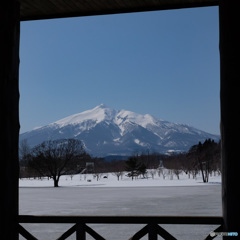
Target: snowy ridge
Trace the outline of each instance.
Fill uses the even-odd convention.
[[[43,127],[39,127],[33,130],[20,135],[20,141],[23,139],[27,139],[31,147],[32,147],[46,140],[50,140],[68,138],[76,138],[82,141],[88,152],[95,156],[106,156],[111,154],[122,155],[127,155],[148,150],[164,153],[171,151],[187,151],[193,145],[208,138],[218,141],[220,136],[210,134],[190,126],[183,124],[177,124],[155,118],[148,114],[143,115],[126,110],[114,110],[102,104],[90,110],[69,116]]]
[[[98,123],[105,120],[111,120],[114,116],[116,111],[109,108],[108,108],[103,104],[100,105],[90,110],[85,111],[81,113],[75,114],[68,117],[62,119],[51,124],[54,125],[58,125],[58,127],[63,127],[70,124],[74,125],[79,124],[83,122],[91,120],[97,124]]]

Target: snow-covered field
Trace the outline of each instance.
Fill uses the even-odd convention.
[[[149,173],[147,178],[143,178],[139,177],[133,180],[125,175],[127,174],[125,172],[118,181],[116,176],[112,173],[108,173],[102,174],[99,180],[92,174],[85,174],[77,175],[69,176],[71,175],[61,176],[59,183],[59,186],[64,186],[87,187],[145,187],[149,186],[153,187],[168,186],[196,186],[212,184],[218,185],[221,184],[221,176],[210,176],[208,183],[204,183],[200,174],[198,174],[194,180],[191,175],[190,179],[187,174],[181,173],[178,180],[176,175],[167,173],[164,180],[162,175],[158,176],[156,172],[153,179],[150,173],[152,170],[148,170]],[[53,187],[53,179],[41,178],[43,179],[19,179],[19,187]]]
[[[185,174],[181,174],[179,180],[175,176],[168,175],[164,180],[162,176],[158,177],[157,174],[153,178],[132,180],[124,175],[123,178],[118,181],[116,176],[109,173],[102,175],[99,181],[94,178],[92,174],[82,175],[68,176],[61,176],[59,184],[60,188],[53,188],[53,180],[21,179],[19,182],[20,187],[19,210],[20,214],[35,215],[104,215],[119,216],[130,215],[135,216],[144,215],[165,216],[163,215],[178,216],[221,216],[221,180],[220,176],[211,176],[208,183],[203,183],[200,175],[195,179],[190,178]],[[214,230],[218,226],[190,225],[164,225],[163,227],[178,239],[187,240],[197,240],[204,239],[210,231]],[[102,235],[105,239],[118,240],[129,239],[132,235],[143,227],[143,225],[111,225],[98,224],[90,226],[96,231]],[[66,224],[24,224],[25,227],[39,239],[45,240],[56,239],[72,225]],[[73,234],[69,240],[77,239]],[[215,239],[222,239],[218,237]]]

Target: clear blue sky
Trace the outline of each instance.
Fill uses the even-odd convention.
[[[213,7],[188,9],[101,16],[22,22],[21,27],[20,52],[20,115],[21,133],[30,130],[38,126],[43,126],[72,114],[78,113],[103,103],[112,108],[119,109],[125,109],[143,114],[148,113],[158,118],[178,123],[185,123],[211,133],[219,134],[220,109],[219,94],[220,83],[219,78],[219,56],[218,7]]]

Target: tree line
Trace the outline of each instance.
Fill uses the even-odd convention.
[[[180,173],[185,172],[190,177],[195,178],[199,172],[200,173],[204,182],[208,182],[209,175],[216,171],[219,175],[221,171],[220,148],[220,142],[217,143],[210,139],[205,140],[203,143],[200,142],[190,148],[188,152],[176,154],[168,155],[147,152],[134,155],[126,158],[126,160],[118,160],[106,161],[102,158],[93,158],[85,151],[84,146],[80,140],[72,139],[63,139],[59,140],[55,140],[45,141],[42,143],[31,149],[25,139],[20,144],[19,148],[20,164],[20,178],[38,178],[47,177],[53,180],[54,187],[58,187],[60,177],[63,175],[70,175],[72,176],[76,174],[92,173],[98,181],[104,173],[112,173],[119,180],[124,174],[133,180],[140,176],[144,178],[150,175],[153,179],[155,174],[162,175],[164,179],[167,174],[175,174],[179,180]]]

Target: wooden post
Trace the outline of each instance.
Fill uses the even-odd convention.
[[[76,225],[76,240],[86,240],[86,234],[85,227],[85,223],[79,222],[77,222]]]
[[[19,0],[1,0],[0,15],[0,92],[0,103],[1,115],[0,119],[1,133],[1,142],[0,146],[1,162],[1,196],[0,231],[1,239],[15,240],[18,239],[18,177],[19,173],[18,156],[19,121],[19,92],[18,88],[19,70],[19,31],[20,33],[19,11],[20,7]]]
[[[240,78],[240,41],[239,28],[240,16],[239,12],[240,6],[239,0],[220,0],[219,5],[220,40],[220,68],[221,90],[220,94],[221,106],[221,133],[222,155],[222,190],[223,218],[224,222],[223,227],[223,231],[228,232],[238,232],[240,235],[240,223],[239,219],[240,213],[240,196],[239,192],[240,174],[239,172],[240,168],[239,149],[240,143],[240,127],[239,123],[240,107],[240,94],[239,90]],[[223,238],[228,240],[228,237]]]
[[[158,239],[157,228],[157,224],[153,223],[149,223],[148,226],[148,239],[151,240],[156,240]]]

